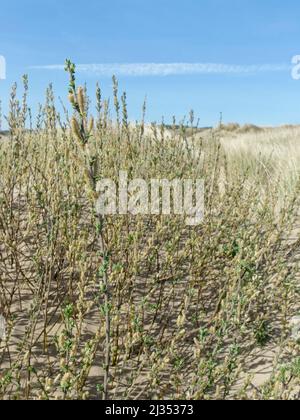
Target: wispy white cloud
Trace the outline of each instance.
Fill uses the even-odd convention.
[[[119,64],[78,64],[76,67],[78,72],[100,76],[112,76],[113,74],[117,76],[160,76],[183,75],[212,74],[253,74],[267,72],[281,72],[290,70],[291,66],[287,64],[274,64],[252,65],[234,65],[211,63],[139,63]],[[64,65],[45,65],[41,66],[31,66],[30,69],[43,70],[64,70]]]

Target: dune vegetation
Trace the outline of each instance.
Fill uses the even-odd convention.
[[[0,312],[6,323],[6,332],[0,338],[0,399],[295,399],[299,397],[300,364],[299,345],[291,331],[291,320],[300,313],[298,271],[300,166],[299,127],[259,128],[254,126],[222,125],[214,129],[199,130],[192,111],[188,122],[169,124],[146,124],[144,105],[140,122],[132,124],[128,116],[126,93],[120,95],[115,77],[111,101],[103,98],[98,85],[94,94],[76,85],[74,64],[67,62],[66,67],[70,77],[68,104],[62,113],[58,111],[52,86],[48,88],[45,102],[33,120],[28,104],[28,79],[24,76],[24,89],[20,99],[15,85],[12,90],[7,121],[10,130],[0,143]],[[99,215],[95,210],[98,179],[109,178],[118,183],[119,171],[127,171],[131,179],[205,179],[205,218],[199,226],[188,226],[180,215]]]

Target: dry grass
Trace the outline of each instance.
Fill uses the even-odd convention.
[[[105,397],[112,399],[226,399],[230,398],[285,399],[298,397],[300,372],[299,345],[290,339],[289,319],[299,312],[299,285],[297,255],[299,240],[297,229],[299,198],[298,128],[240,132],[211,130],[201,133],[195,128],[192,113],[190,127],[145,126],[143,120],[137,125],[128,124],[126,98],[119,99],[116,80],[114,86],[115,117],[110,120],[107,102],[101,99],[101,91],[97,89],[97,109],[94,126],[90,122],[87,96],[83,90],[78,96],[75,81],[71,76],[70,92],[74,115],[79,127],[63,123],[55,108],[53,92],[49,87],[45,104],[32,131],[25,130],[29,114],[26,103],[27,79],[23,101],[19,102],[14,88],[11,99],[9,139],[0,143],[0,271],[1,311],[7,322],[7,334],[0,344],[0,399],[88,399]],[[204,222],[198,227],[188,227],[180,217],[145,216],[122,216],[99,219],[94,210],[94,183],[99,178],[107,177],[118,180],[119,170],[127,170],[132,178],[204,178],[206,183],[206,213]],[[254,363],[260,366],[266,352],[270,358],[268,373],[260,383],[252,376]]]

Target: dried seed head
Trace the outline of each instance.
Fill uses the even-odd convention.
[[[68,371],[63,377],[61,381],[61,387],[64,388],[68,386],[69,386],[70,382],[71,382],[72,376]]]
[[[49,392],[51,389],[53,385],[53,380],[51,378],[47,378],[45,382],[45,390]]]
[[[61,376],[60,374],[56,376],[53,382],[54,384],[58,384],[60,382]]]
[[[81,114],[84,115],[85,113],[85,96],[83,87],[79,87],[78,90],[77,94],[78,98],[78,103]]]
[[[59,337],[58,341],[59,349],[63,349],[65,343],[65,339],[64,334],[61,334]]]

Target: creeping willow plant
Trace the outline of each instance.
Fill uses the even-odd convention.
[[[92,191],[94,198],[97,198],[96,190],[97,180],[97,176],[99,176],[99,164],[97,156],[90,156],[89,141],[93,135],[94,123],[94,118],[87,119],[87,100],[83,87],[79,87],[76,91],[75,65],[68,60],[66,62],[66,71],[68,71],[70,76],[69,93],[69,100],[75,112],[71,122],[72,131],[75,138],[78,142],[79,146],[83,153],[82,159],[83,161],[85,177]],[[104,224],[104,220],[103,216],[99,215],[97,221],[96,231],[98,236],[98,240],[100,255],[102,260],[100,269],[102,272],[102,278],[103,280],[101,288],[104,296],[104,303],[106,334],[105,343],[105,370],[103,390],[103,399],[108,400],[109,373],[110,365],[110,332],[110,303],[109,294],[108,267],[109,258],[103,232]]]
[[[93,100],[89,98],[86,87],[76,87],[74,64],[67,60],[66,69],[69,74],[69,101],[72,107],[72,117],[63,105],[64,117],[58,110],[52,85],[47,88],[45,104],[39,106],[35,122],[27,102],[30,91],[28,77],[23,78],[24,92],[19,100],[17,86],[13,85],[6,122],[9,131],[0,142],[0,314],[5,320],[5,335],[0,336],[0,399],[7,399],[214,399],[287,399],[298,398],[300,376],[299,343],[291,337],[290,319],[299,314],[298,258],[299,234],[297,227],[299,212],[299,128],[269,130],[220,124],[216,129],[200,130],[192,111],[188,120],[146,124],[146,104],[142,108],[141,122],[129,123],[126,94],[119,95],[119,85],[114,77],[112,99],[104,99],[99,84],[96,88],[96,111],[92,118]],[[201,226],[189,227],[181,216],[137,215],[100,216],[95,211],[98,180],[107,178],[118,182],[120,171],[127,171],[129,179],[205,179],[205,217]],[[269,372],[262,384],[256,374],[255,365]],[[271,354],[269,366],[261,365],[265,353]]]

